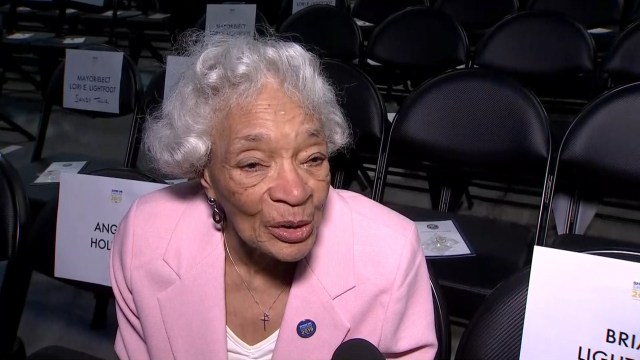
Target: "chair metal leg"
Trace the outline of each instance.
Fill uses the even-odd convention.
[[[4,130],[17,132],[24,136],[25,137],[30,141],[31,141],[35,140],[35,136],[29,132],[21,126],[6,116],[2,114],[0,114],[0,121],[4,122],[5,123],[10,127],[6,128],[0,128],[0,129]]]

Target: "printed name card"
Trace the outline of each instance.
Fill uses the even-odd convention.
[[[530,359],[619,360],[640,359],[640,263],[609,258],[542,247],[536,247],[534,251],[528,294],[520,357],[524,360]]]
[[[63,107],[69,108],[114,113],[119,113],[119,104],[120,84],[123,59],[123,52],[94,51],[90,50],[67,49],[66,54],[64,80]]]
[[[168,185],[161,184],[97,176],[62,173],[61,177],[56,234],[55,265],[55,276],[63,278],[82,281],[110,286],[109,264],[113,238],[121,221],[134,201],[139,197]]]
[[[292,14],[306,7],[313,5],[317,5],[321,4],[335,6],[335,0],[293,0],[292,5]]]
[[[187,67],[189,58],[188,57],[174,56],[167,56],[165,77],[164,92],[164,99],[168,99],[173,93],[183,74]]]
[[[207,5],[206,20],[206,29],[207,33],[214,35],[222,34],[236,36],[253,36],[255,31],[256,8],[256,4],[211,4]]]

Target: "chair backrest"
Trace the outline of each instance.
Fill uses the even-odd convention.
[[[515,360],[519,359],[527,298],[530,270],[526,269],[514,275],[502,283],[489,294],[464,331],[457,348],[455,360],[492,360],[496,359]]]
[[[296,12],[283,22],[279,29],[279,33],[284,37],[303,45],[313,52],[324,58],[333,58],[348,61],[359,59],[362,38],[359,28],[348,12],[329,5],[313,5]]]
[[[511,79],[491,71],[475,69],[461,69],[444,74],[429,81],[416,90],[400,108],[392,124],[376,177],[374,189],[374,200],[382,201],[390,158],[413,163],[424,170],[426,165],[430,174],[439,174],[445,188],[450,187],[463,177],[532,186],[543,194],[546,186],[551,149],[549,123],[546,113],[538,99],[529,91]],[[538,236],[543,236],[546,223],[539,221]],[[544,212],[547,200],[540,196],[540,214]],[[448,211],[450,204],[441,202],[438,207],[443,211]],[[440,201],[450,201],[444,198]]]
[[[595,47],[591,37],[585,28],[570,18],[558,14],[538,12],[523,12],[508,17],[492,28],[478,44],[473,62],[474,66],[502,71],[517,78],[530,88],[540,97],[590,99],[593,95],[595,84],[594,72],[595,64]]]
[[[0,261],[8,260],[14,253],[23,234],[29,218],[28,199],[22,182],[16,170],[6,158],[0,154]]]
[[[611,87],[634,82],[640,81],[640,22],[635,22],[622,32],[614,42],[604,60],[603,69],[603,73],[608,86]]]
[[[331,169],[334,187],[341,188],[349,186],[357,172],[362,169],[365,163],[377,163],[386,129],[387,120],[386,107],[372,80],[362,71],[353,65],[336,60],[326,59],[322,61],[323,72],[336,91],[338,101],[352,129],[354,141],[354,147],[332,158]]]
[[[518,0],[491,0],[487,1],[465,0],[441,0],[436,4],[436,8],[448,14],[458,22],[468,31],[468,29],[488,29],[496,24],[507,16],[516,13],[518,9]]]
[[[380,23],[390,16],[409,7],[418,6],[429,6],[429,2],[424,0],[396,0],[392,1],[386,0],[356,0],[353,4],[351,13],[353,17],[370,23],[376,25]]]
[[[438,344],[438,349],[435,358],[437,360],[451,360],[451,330],[448,311],[444,295],[438,282],[434,277],[433,272],[430,272],[430,285],[432,292],[432,297],[435,316],[435,327]]]
[[[337,93],[338,101],[344,113],[352,128],[356,149],[366,149],[370,152],[374,149],[373,153],[378,153],[388,121],[385,105],[373,81],[362,71],[355,66],[334,60],[323,60],[322,65],[324,74],[330,81]]]
[[[119,109],[119,113],[110,113],[95,111],[68,109],[82,115],[93,117],[109,118],[120,117],[130,115],[132,118],[127,148],[125,158],[123,162],[124,166],[128,167],[131,163],[131,156],[135,142],[134,140],[137,136],[139,124],[139,114],[142,98],[142,83],[140,74],[134,62],[124,53],[120,82]],[[53,106],[61,107],[63,103],[64,71],[65,66],[63,61],[54,72],[44,95],[38,133],[32,156],[32,162],[41,159],[46,137],[50,118]],[[91,45],[81,49],[100,51],[120,51],[108,45]]]
[[[166,71],[167,70],[163,69],[152,76],[144,91],[143,97],[144,101],[143,114],[148,114],[163,103],[164,95],[164,91],[166,75]]]
[[[532,10],[551,11],[560,13],[568,16],[572,18],[589,29],[613,25],[618,25],[621,15],[621,1],[615,0],[531,0],[527,8]]]
[[[24,352],[24,348],[19,346],[22,342],[17,339],[18,322],[20,315],[16,315],[12,308],[13,300],[19,297],[13,292],[11,277],[20,271],[15,265],[19,246],[27,236],[26,232],[29,220],[29,212],[28,199],[22,182],[17,171],[5,157],[0,154],[0,261],[8,261],[4,271],[4,276],[0,276],[0,358],[19,358]]]
[[[640,184],[640,149],[637,145],[637,136],[640,132],[640,123],[636,115],[640,112],[640,82],[616,88],[604,94],[595,100],[580,113],[567,132],[561,145],[555,170],[555,180],[554,191],[569,194],[575,199],[584,199],[596,202],[603,199],[624,199],[625,201],[640,200],[637,189]]]
[[[424,7],[412,7],[399,12],[389,17],[375,28],[367,46],[367,58],[388,67],[403,69],[418,69],[429,77],[454,68],[466,64],[468,53],[468,44],[466,36],[461,26],[448,15],[440,11]]]

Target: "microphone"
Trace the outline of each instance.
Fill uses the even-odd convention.
[[[346,341],[339,345],[333,354],[331,360],[385,360],[385,358],[375,345],[365,339],[355,338]]]

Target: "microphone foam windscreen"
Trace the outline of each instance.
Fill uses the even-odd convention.
[[[375,345],[364,339],[359,338],[355,338],[346,341],[339,345],[332,356],[331,360],[385,360],[385,358]]]

